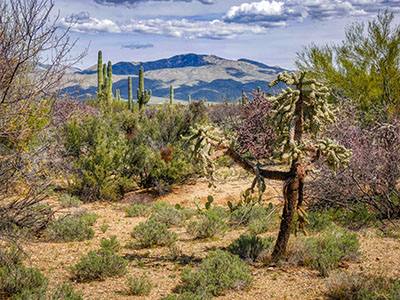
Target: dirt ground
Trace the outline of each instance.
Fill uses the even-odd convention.
[[[229,174],[218,181],[217,188],[208,188],[208,183],[204,181],[185,185],[174,189],[170,194],[157,198],[142,192],[129,194],[121,203],[95,203],[82,205],[82,207],[100,216],[94,227],[95,237],[88,241],[64,243],[56,243],[39,241],[29,244],[32,266],[37,267],[50,279],[50,289],[69,279],[68,267],[74,265],[90,250],[99,248],[101,238],[116,235],[122,246],[129,245],[132,240],[130,234],[135,226],[146,218],[126,218],[123,208],[130,204],[160,200],[175,204],[179,203],[184,207],[194,207],[193,198],[198,198],[202,204],[206,202],[207,196],[212,195],[217,205],[226,205],[227,200],[238,201],[242,191],[251,185],[252,178],[242,174]],[[119,253],[130,260],[125,276],[87,283],[74,283],[75,289],[81,292],[88,299],[157,299],[170,293],[179,282],[181,270],[186,266],[184,262],[173,262],[168,259],[168,249],[163,247],[150,249],[134,250],[124,246]],[[327,279],[320,277],[317,272],[305,267],[296,267],[288,265],[270,266],[256,264],[252,266],[253,284],[249,290],[241,291],[230,291],[216,299],[222,300],[235,299],[239,300],[284,299],[324,299],[323,293]],[[400,239],[379,236],[376,230],[368,229],[358,232],[362,256],[359,262],[350,263],[344,271],[382,274],[400,279]],[[224,236],[206,240],[194,240],[185,233],[185,227],[172,229],[179,234],[178,245],[189,264],[195,266],[196,259],[205,257],[210,251],[227,246],[244,232],[243,230],[233,230],[226,232]],[[125,283],[128,276],[139,276],[143,274],[152,279],[154,286],[149,296],[127,296]],[[266,197],[278,204],[281,190],[279,182],[270,184]],[[99,227],[108,223],[109,227],[104,234]],[[263,235],[277,235],[276,229]]]

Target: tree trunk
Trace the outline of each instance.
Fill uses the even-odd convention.
[[[284,196],[285,200],[279,232],[277,240],[272,255],[273,259],[279,258],[285,255],[290,236],[292,229],[293,221],[297,206],[298,201],[299,189],[299,176],[295,173],[295,175],[288,180],[284,187]]]

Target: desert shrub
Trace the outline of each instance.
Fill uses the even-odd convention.
[[[252,276],[248,274],[250,270],[248,265],[247,265],[237,256],[225,251],[217,250],[217,251],[210,253],[201,263],[195,271],[190,268],[185,268],[182,273],[182,285],[178,288],[182,292],[191,292],[195,294],[217,296],[221,294],[226,290],[231,289],[246,289],[252,282]]]
[[[333,300],[382,300],[380,299],[393,300],[400,299],[400,280],[393,280],[379,276],[370,276],[362,274],[349,274],[342,272],[331,275],[327,283],[327,290],[325,293],[328,299]]]
[[[319,271],[321,275],[326,277],[332,269],[337,268],[342,260],[357,256],[358,254],[359,242],[356,233],[352,233],[333,224],[330,228],[319,234],[305,239],[306,251],[303,261],[304,264],[309,265],[314,269]]]
[[[152,207],[153,212],[150,218],[153,219],[158,222],[167,225],[167,227],[175,226],[179,226],[183,224],[184,220],[184,216],[182,213],[182,211],[177,209],[170,204],[166,202],[155,202]]]
[[[75,291],[73,286],[72,285],[67,283],[62,283],[64,284],[59,285],[53,293],[50,298],[50,300],[84,300],[83,296],[79,293]]]
[[[240,118],[243,108],[241,105],[226,103],[221,103],[207,107],[207,111],[211,121],[216,124],[225,131],[231,131],[233,125],[237,123]]]
[[[185,220],[188,220],[189,219],[197,214],[197,210],[193,208],[187,207],[183,208],[179,208]]]
[[[90,226],[94,225],[97,220],[99,217],[100,216],[94,213],[84,213],[81,217],[81,218],[84,222]]]
[[[272,102],[268,101],[266,97],[261,93],[255,93],[253,101],[248,102],[247,104],[242,106],[242,111],[239,122],[233,126],[234,133],[237,137],[237,141],[241,152],[248,152],[258,159],[271,157],[272,153],[272,145],[276,138],[273,127],[270,124],[266,116],[270,116],[271,114],[270,110],[272,106]]]
[[[121,247],[120,243],[117,240],[115,235],[111,235],[109,239],[102,238],[100,241],[100,244],[101,248],[105,250],[118,251]]]
[[[61,217],[54,221],[50,223],[46,230],[46,236],[55,241],[62,242],[76,241],[80,241],[93,238],[94,232],[87,221],[83,217],[75,216],[68,216],[70,215]]]
[[[118,255],[112,250],[103,248],[95,251],[93,250],[83,257],[81,259],[78,263],[70,268],[70,272],[73,279],[79,282],[86,282],[96,280],[102,280],[108,277],[121,276],[126,272],[126,267],[128,263],[125,259]]]
[[[261,218],[251,219],[248,225],[248,229],[249,233],[253,235],[257,235],[263,233],[267,231],[271,228],[271,220],[264,217],[265,218],[259,217]]]
[[[151,291],[152,287],[152,285],[151,280],[144,276],[138,278],[134,277],[128,277],[126,284],[128,288],[128,294],[131,295],[141,296],[144,295],[149,295]]]
[[[307,219],[309,222],[307,225],[307,229],[311,230],[312,231],[322,231],[327,229],[333,226],[334,219],[333,212],[332,210],[324,211],[316,210],[312,211],[308,210],[310,211],[307,211]]]
[[[76,196],[72,196],[66,193],[63,193],[59,198],[59,203],[62,207],[66,208],[73,207],[79,207],[82,203]]]
[[[160,300],[208,300],[212,299],[212,296],[208,294],[202,293],[184,292],[185,293],[177,294],[171,294],[164,297],[160,298]]]
[[[400,158],[400,123],[396,121],[370,128],[362,127],[352,121],[354,108],[344,108],[349,112],[342,114],[338,125],[330,127],[326,133],[329,137],[337,140],[347,148],[352,150],[353,154],[347,169],[341,170],[335,174],[323,165],[318,165],[319,173],[306,186],[306,197],[308,202],[313,209],[327,209],[331,208],[342,209],[345,214],[343,220],[353,227],[359,227],[372,222],[376,219],[391,219],[400,217],[400,193],[396,185],[400,177],[400,169],[397,162]]]
[[[172,244],[176,241],[177,237],[176,233],[169,231],[166,225],[158,222],[153,219],[150,219],[145,222],[140,223],[136,226],[131,234],[132,238],[134,238],[134,242],[135,246],[143,248],[150,248],[156,246],[168,246]]]
[[[150,207],[146,205],[139,204],[135,204],[127,207],[125,207],[125,212],[127,217],[145,217],[149,216],[150,212]]]
[[[257,261],[260,254],[269,250],[273,247],[273,243],[274,239],[270,237],[266,239],[262,238],[252,235],[241,235],[238,239],[234,240],[228,247],[227,250],[231,253],[239,256],[239,257],[247,262],[252,262]]]
[[[6,266],[9,265],[16,265],[21,264],[26,255],[22,252],[22,250],[18,248],[14,245],[10,246],[12,247],[5,248],[7,247],[1,248],[0,249],[0,267]]]
[[[8,265],[0,267],[0,298],[5,299],[9,298],[13,299],[35,299],[42,300],[46,299],[46,293],[48,285],[48,279],[41,273],[39,269],[33,268],[27,268],[20,264],[14,265]]]
[[[225,218],[225,211],[215,207],[211,209],[207,210],[198,215],[197,220],[189,221],[186,227],[187,233],[197,239],[200,239],[212,237],[218,234],[221,234],[227,230],[227,226]]]
[[[273,213],[274,206],[272,204],[268,206],[259,205],[243,204],[245,205],[240,205],[230,213],[230,223],[233,225],[237,225],[246,226],[251,234],[255,235],[266,232],[269,228],[270,229],[276,219],[277,215]]]

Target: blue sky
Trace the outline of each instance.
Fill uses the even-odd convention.
[[[352,22],[372,20],[381,11],[388,9],[396,13],[396,21],[398,22],[397,14],[400,10],[400,0],[289,0],[283,1],[265,0],[188,0],[55,0],[55,11],[60,13],[59,25],[63,27],[70,27],[72,38],[79,39],[74,50],[76,54],[89,46],[88,54],[78,67],[83,68],[95,64],[98,50],[103,50],[103,60],[120,61],[146,61],[169,57],[178,54],[186,53],[211,54],[231,59],[248,58],[272,65],[277,65],[287,68],[293,68],[296,53],[312,42],[319,44],[340,42],[344,37],[344,28]]]

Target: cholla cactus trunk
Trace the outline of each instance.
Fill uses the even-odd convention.
[[[132,85],[132,81],[130,75],[128,78],[128,109],[131,110],[133,109],[133,100]]]
[[[102,52],[101,49],[98,53],[98,59],[97,70],[98,88],[97,92],[98,96],[100,96],[102,92],[102,88],[104,83],[103,70],[102,56]]]
[[[170,87],[170,105],[173,105],[174,101],[174,89],[172,85]]]

